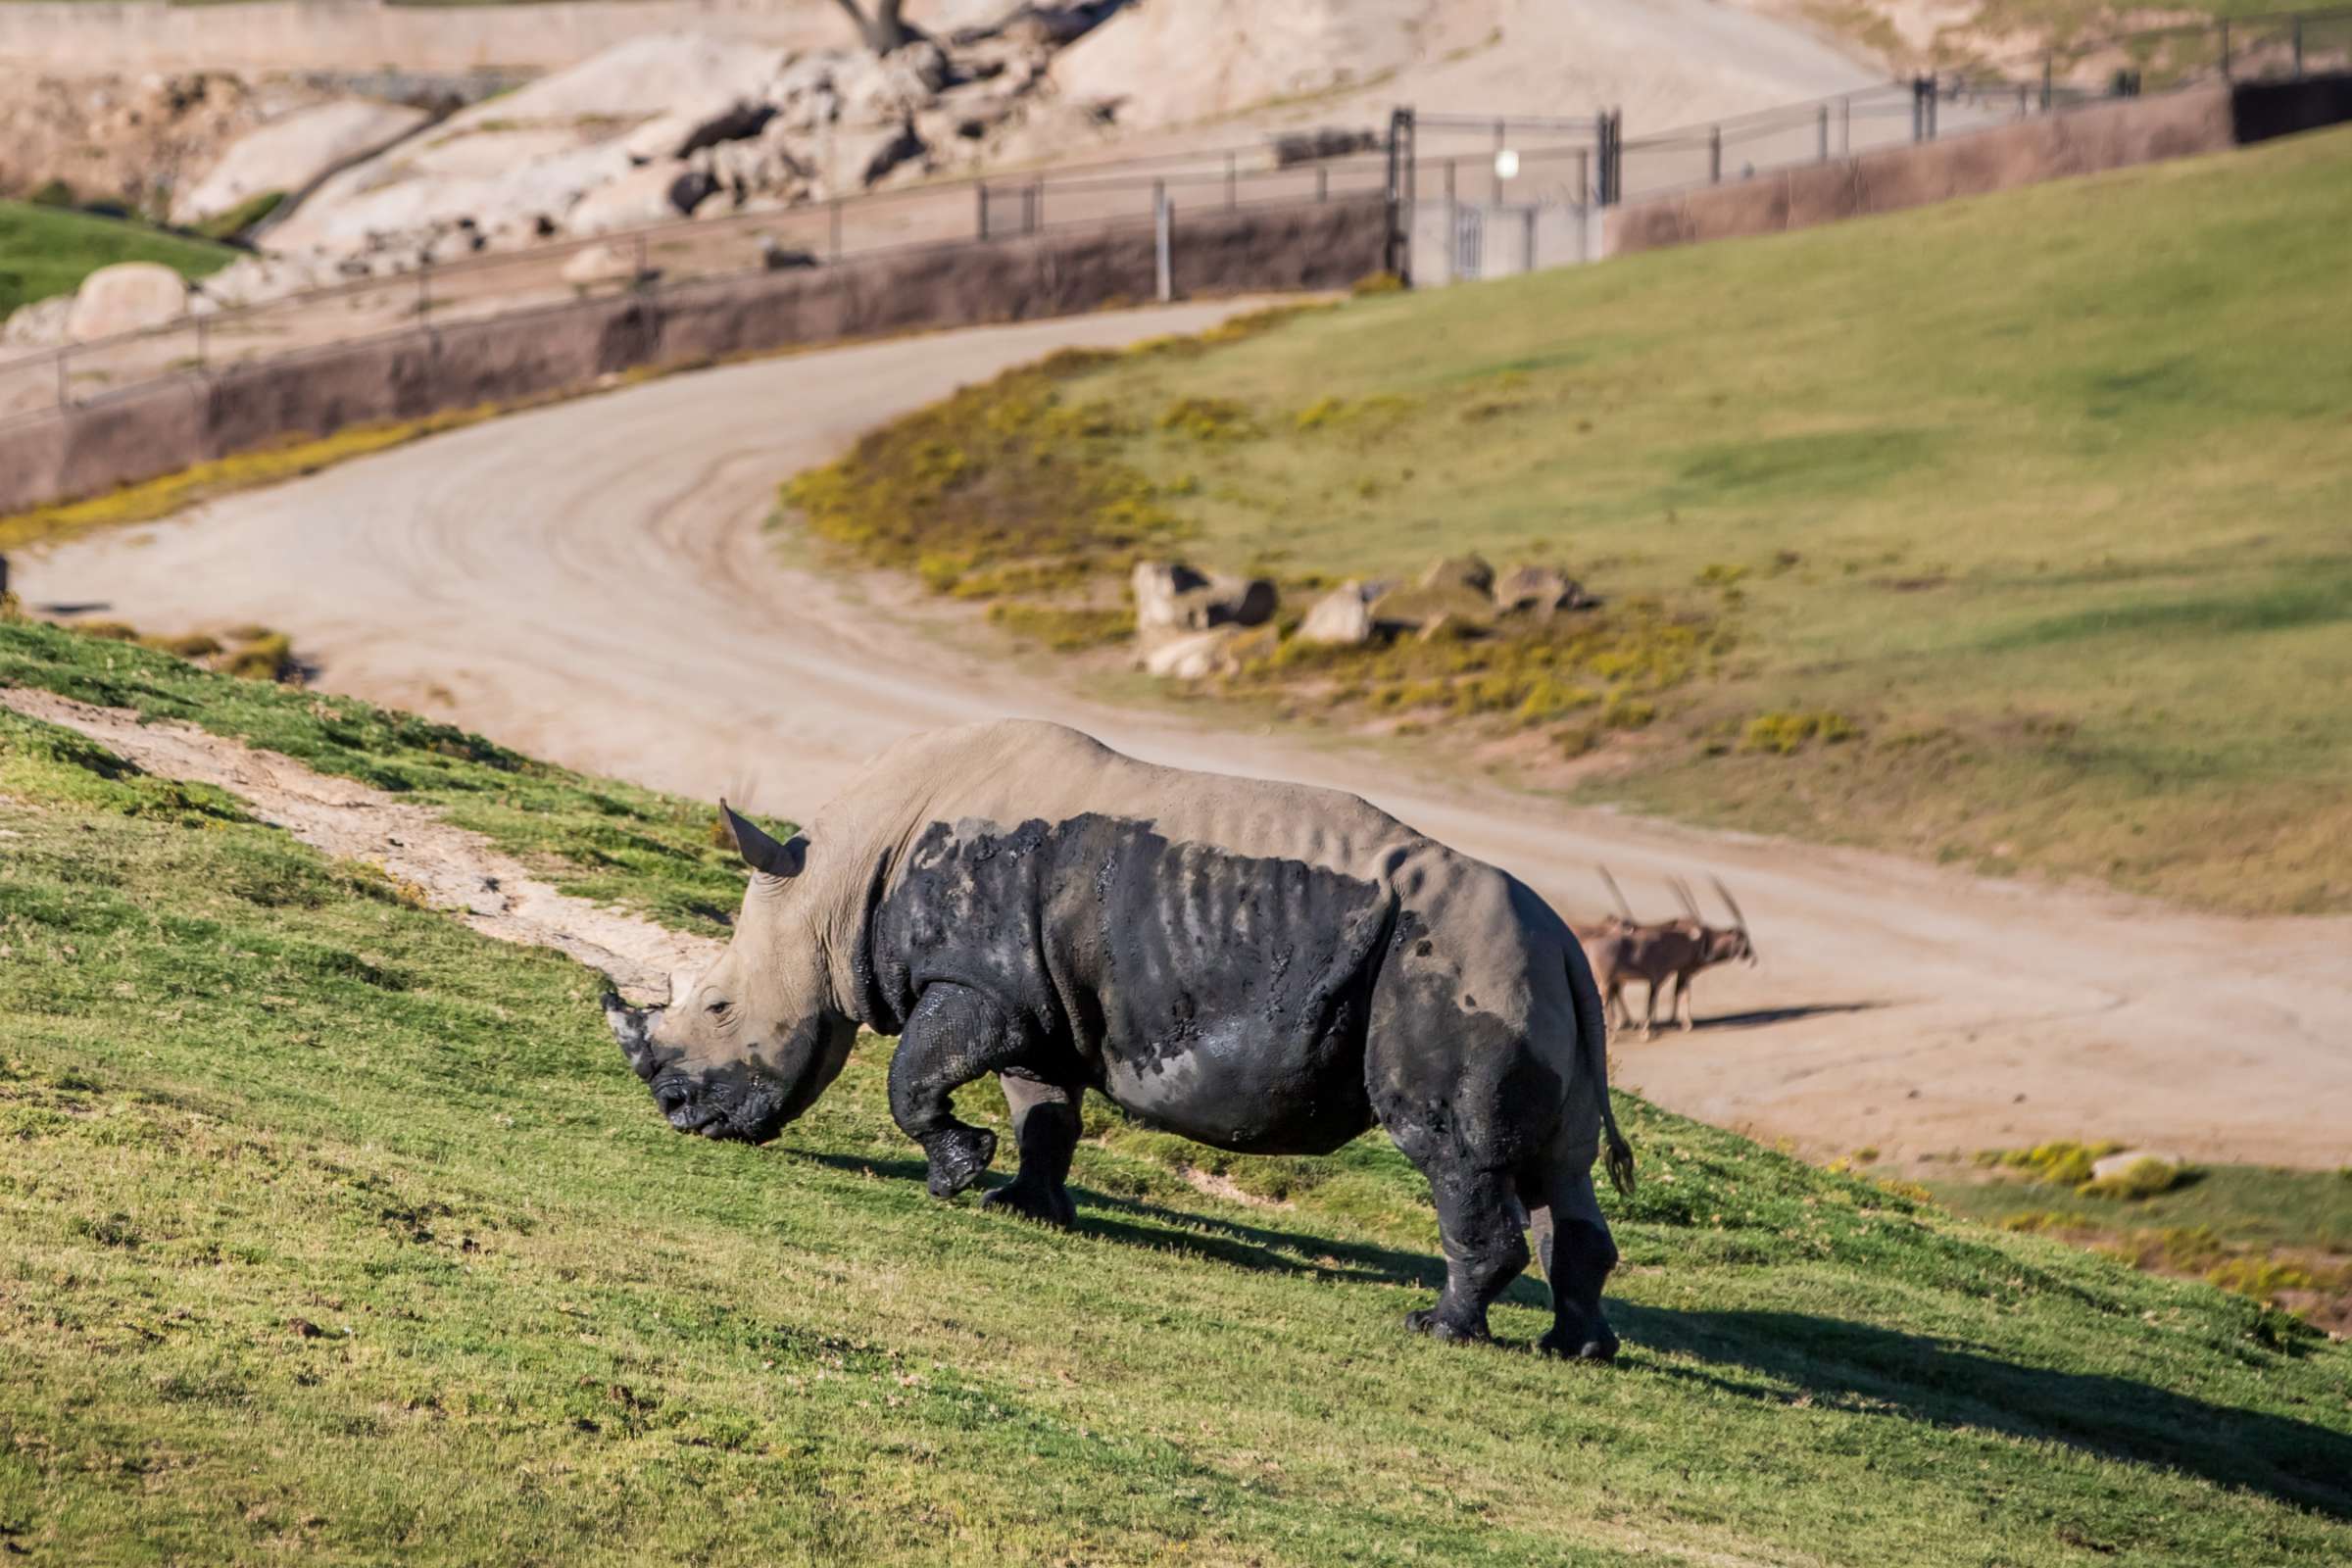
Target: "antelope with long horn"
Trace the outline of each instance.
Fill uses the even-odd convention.
[[[1670,982],[1669,1016],[1687,1032],[1694,1026],[1690,998],[1692,979],[1703,969],[1731,961],[1757,961],[1745,919],[1719,877],[1710,879],[1737,923],[1729,928],[1709,925],[1688,884],[1677,877],[1666,882],[1686,912],[1686,918],[1653,924],[1633,924],[1627,907],[1628,923],[1599,932],[1588,952],[1613,1026],[1624,1027],[1632,1020],[1623,993],[1626,982],[1639,979],[1648,992],[1642,1033],[1653,1033],[1660,991]]]

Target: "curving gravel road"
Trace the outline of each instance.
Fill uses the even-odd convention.
[[[1067,344],[1108,344],[1208,324],[1229,303],[992,328],[842,349],[687,375],[510,417],[198,509],[185,518],[19,559],[29,601],[93,601],[154,632],[257,619],[291,631],[329,687],[445,716],[562,762],[793,815],[815,807],[870,751],[906,730],[1004,713],[1062,718],[1149,758],[1350,787],[1459,847],[1515,870],[1573,913],[1597,913],[1596,858],[1634,888],[1720,869],[1751,914],[1765,966],[1701,980],[1697,1033],[1615,1041],[1618,1081],[1690,1114],[1823,1152],[1875,1144],[1891,1158],[2073,1136],[2118,1138],[2197,1157],[2320,1166],[2352,1164],[2352,920],[2228,921],[2088,893],[1984,881],[1886,858],[1690,830],[1511,795],[1479,781],[1405,776],[1395,760],[1286,734],[1220,732],[1194,715],[1105,708],[1028,666],[986,661],[893,612],[894,587],[794,570],[761,528],[778,477],[832,455],[861,430],[965,383]]]

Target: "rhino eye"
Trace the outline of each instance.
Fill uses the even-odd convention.
[[[732,1004],[724,999],[711,1001],[707,1006],[706,1011],[712,1016],[725,1016],[732,1008]]]

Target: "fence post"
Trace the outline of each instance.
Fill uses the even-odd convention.
[[[1576,189],[1578,193],[1576,205],[1581,213],[1592,204],[1592,191],[1590,182],[1590,155],[1587,149],[1579,148],[1576,153]]]
[[[1826,103],[1819,108],[1817,142],[1818,153],[1817,162],[1827,163],[1829,157],[1829,109]]]
[[[1851,156],[1851,100],[1848,96],[1840,100],[1840,134],[1839,138],[1840,156]]]
[[[1164,180],[1155,179],[1153,196],[1154,208],[1154,243],[1156,298],[1163,304],[1172,301],[1172,211],[1166,193]]]
[[[1388,212],[1388,231],[1384,252],[1385,270],[1409,287],[1411,283],[1411,229],[1416,206],[1414,185],[1417,145],[1414,111],[1409,105],[1393,108],[1387,145],[1386,201]]]
[[[1718,123],[1710,127],[1709,146],[1709,180],[1711,184],[1721,183],[1721,129]]]
[[[2054,70],[2052,55],[2045,52],[2042,64],[2040,98],[2040,110],[2046,114],[2051,110],[2053,103],[2053,79]]]
[[[1226,208],[1231,211],[1238,206],[1238,182],[1236,153],[1228,151],[1225,156]]]
[[[976,207],[976,238],[986,240],[989,236],[989,198],[988,187],[985,181],[975,181]]]
[[[1939,84],[1936,77],[1930,76],[1927,81],[1926,104],[1927,131],[1928,139],[1932,141],[1937,138],[1938,129],[1939,98]]]
[[[2226,81],[2231,79],[2232,69],[2230,24],[2226,18],[2219,22],[2220,47],[2220,65],[2222,77]]]

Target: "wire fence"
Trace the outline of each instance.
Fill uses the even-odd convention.
[[[1589,209],[2066,110],[2097,99],[2187,86],[2201,81],[2289,78],[2352,66],[2352,7],[2148,28],[1803,103],[1627,138],[1621,116],[1399,115],[1387,132],[1307,131],[1253,145],[974,177],[487,252],[443,265],[410,265],[250,305],[209,309],[151,329],[0,358],[0,428],[60,414],[170,378],[372,337],[765,270],[819,266],[898,251],[1155,219],[1157,214],[1382,195],[1397,206],[1400,233],[1424,233],[1421,216],[1442,204],[1445,242],[1458,245],[1466,207],[1520,220],[1525,266],[1538,265],[1539,239],[1560,213],[1580,221]],[[1562,221],[1554,260],[1589,259],[1581,232]]]
[[[154,328],[0,358],[0,427],[58,415],[173,376],[200,375],[243,363],[431,325],[440,326],[624,292],[655,293],[691,281],[783,269],[823,266],[894,252],[1156,219],[1163,206],[1173,214],[1383,195],[1393,176],[1388,134],[1358,131],[1337,148],[1277,142],[926,183],[818,203],[753,210],[480,254],[444,265],[409,265],[248,305],[212,308],[199,295],[197,312]],[[1480,121],[1480,135],[1570,135],[1575,122]]]
[[[2194,22],[2079,40],[1994,62],[1943,70],[1858,91],[1642,135],[1618,142],[1616,199],[1661,194],[1742,178],[1757,172],[2013,122],[2121,96],[2136,96],[2209,83],[2294,79],[2352,67],[2352,7]]]

